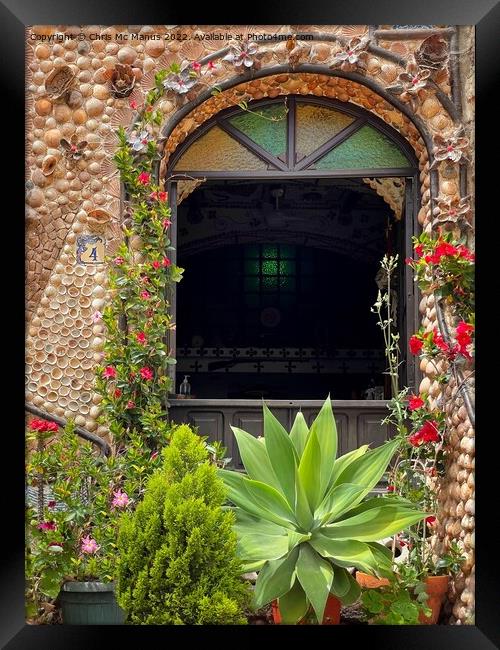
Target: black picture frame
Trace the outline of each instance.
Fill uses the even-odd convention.
[[[186,635],[210,642],[226,635],[229,643],[260,642],[262,638],[280,643],[284,637],[301,642],[309,637],[341,647],[365,641],[370,649],[462,649],[487,650],[500,647],[500,592],[496,575],[497,541],[493,530],[498,523],[497,488],[498,429],[494,393],[489,400],[488,389],[496,385],[488,379],[495,370],[497,326],[492,314],[500,293],[498,283],[489,288],[488,283],[496,268],[489,261],[498,258],[494,235],[499,214],[494,204],[496,166],[486,163],[487,152],[495,153],[498,128],[495,114],[498,110],[492,99],[499,73],[500,6],[496,0],[438,0],[431,4],[402,0],[341,0],[314,4],[295,1],[282,5],[256,2],[243,3],[229,7],[208,3],[202,11],[189,5],[182,11],[166,7],[156,8],[149,3],[120,0],[50,0],[2,0],[0,4],[1,66],[3,103],[8,112],[3,122],[4,134],[14,135],[13,146],[2,148],[8,166],[2,177],[4,203],[14,197],[14,204],[3,208],[4,234],[13,253],[13,262],[4,267],[4,320],[8,325],[8,339],[4,339],[4,375],[9,391],[3,393],[3,521],[0,551],[3,566],[0,588],[0,640],[2,647],[12,650],[105,647],[111,645],[152,647],[158,643],[175,643]],[[24,379],[22,370],[24,355],[24,259],[21,254],[24,244],[23,208],[24,198],[24,63],[25,26],[40,24],[191,24],[199,24],[404,24],[459,24],[476,26],[476,226],[478,315],[477,366],[477,482],[476,624],[472,626],[427,626],[405,627],[359,626],[300,626],[292,628],[253,626],[239,628],[143,627],[27,626],[24,619],[24,403]],[[13,351],[13,360],[6,362],[7,349]],[[9,466],[14,472],[5,479]]]

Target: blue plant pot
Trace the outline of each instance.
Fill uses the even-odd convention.
[[[76,582],[65,582],[61,589],[60,598],[63,624],[80,625],[120,625],[124,623],[126,614],[119,606],[116,600],[114,590],[114,583],[88,582]]]

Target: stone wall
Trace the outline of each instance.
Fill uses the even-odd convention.
[[[93,322],[92,315],[106,304],[106,272],[104,264],[77,265],[76,239],[80,234],[103,235],[110,255],[121,238],[120,184],[111,159],[116,147],[115,128],[132,126],[135,111],[130,108],[130,99],[140,104],[146,92],[154,85],[154,73],[175,63],[182,65],[212,59],[215,67],[203,73],[202,82],[182,96],[169,91],[159,103],[167,135],[160,172],[165,172],[169,156],[186,137],[217,112],[241,101],[290,94],[332,98],[366,108],[402,134],[414,149],[420,166],[421,206],[417,219],[424,229],[431,229],[431,184],[428,147],[434,134],[449,135],[460,122],[450,113],[451,81],[447,68],[436,76],[434,89],[424,101],[403,104],[386,90],[404,70],[408,61],[425,37],[372,40],[361,69],[342,71],[334,64],[335,55],[346,49],[350,38],[369,35],[368,26],[299,26],[320,40],[306,41],[260,41],[254,65],[245,72],[222,59],[221,42],[205,38],[219,32],[270,34],[277,31],[283,35],[299,30],[291,27],[190,27],[177,29],[188,37],[184,40],[152,40],[151,35],[173,33],[166,26],[114,27],[44,26],[26,30],[26,147],[27,217],[26,221],[27,327],[26,358],[27,401],[61,417],[76,417],[76,423],[105,437],[106,429],[97,424],[100,397],[92,392],[94,366],[101,360],[105,333],[102,324]],[[436,544],[446,539],[462,539],[468,554],[468,572],[452,587],[453,621],[466,623],[473,610],[473,492],[473,432],[458,401],[449,406],[453,459],[442,494],[444,498]],[[461,55],[464,122],[469,129],[473,124],[473,54]],[[137,81],[130,97],[115,98],[108,79],[117,64],[130,65]],[[438,166],[438,195],[451,198],[460,196],[458,166]],[[434,367],[423,362],[420,389],[436,401],[441,394]],[[437,324],[434,296],[423,296],[420,306],[423,325],[430,330]],[[457,47],[469,53],[473,39],[473,29],[461,28]],[[214,86],[224,89],[214,97],[206,89]],[[469,174],[469,192],[472,192],[473,175]],[[116,38],[123,33],[129,40]],[[176,115],[182,109],[182,120]]]

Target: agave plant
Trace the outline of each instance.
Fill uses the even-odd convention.
[[[376,541],[402,530],[425,517],[427,513],[418,511],[409,502],[394,496],[366,498],[384,473],[398,446],[396,439],[371,450],[366,445],[337,458],[337,433],[331,402],[328,397],[309,430],[303,415],[299,411],[289,435],[264,403],[264,438],[256,438],[243,430],[232,427],[247,474],[219,469],[236,515],[235,528],[238,538],[238,550],[245,571],[259,571],[254,593],[254,605],[259,608],[277,598],[283,623],[294,624],[301,620],[312,607],[318,621],[322,621],[327,599],[330,593],[346,604],[355,601],[359,595],[359,587],[347,569],[353,567],[378,577],[390,574],[392,563],[391,551]]]

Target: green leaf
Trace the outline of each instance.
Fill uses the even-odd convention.
[[[63,576],[60,572],[54,569],[49,569],[45,570],[39,584],[39,588],[42,593],[52,599],[56,598],[58,595],[62,584]]]
[[[306,444],[307,438],[309,434],[309,429],[307,425],[304,417],[301,411],[299,411],[296,416],[289,436],[296,450],[299,460],[300,460]]]
[[[427,513],[415,510],[405,509],[393,504],[389,504],[376,508],[372,508],[356,515],[323,527],[321,533],[331,539],[340,540],[353,540],[370,542],[378,540],[398,532],[426,517]]]
[[[298,471],[300,481],[307,498],[311,511],[314,512],[318,504],[319,498],[318,468],[321,460],[321,450],[317,439],[317,435],[315,431],[311,430],[302,456],[300,460]]]
[[[269,484],[281,491],[281,487],[272,467],[267,451],[266,446],[261,444],[254,436],[236,427],[230,426],[236,438],[241,459],[249,477],[256,480]]]
[[[296,579],[290,591],[279,598],[279,607],[282,623],[285,624],[295,625],[304,617],[307,612],[309,605],[306,595],[299,581]]]
[[[336,479],[353,461],[362,456],[368,451],[369,447],[368,445],[364,445],[338,458],[335,462],[334,469],[332,477],[332,485],[336,480]]]
[[[282,488],[283,493],[291,507],[293,508],[295,504],[295,469],[297,464],[295,448],[287,433],[281,424],[271,412],[265,403],[263,403],[264,429],[264,436],[265,444],[271,465],[278,480]]]
[[[238,555],[245,563],[263,560],[265,561],[277,559],[287,554],[289,550],[289,538],[285,535],[269,535],[256,532],[242,535],[238,535],[237,546]]]
[[[330,489],[314,514],[317,519],[321,519],[321,523],[324,524],[333,521],[342,515],[345,511],[350,509],[357,504],[358,500],[364,492],[365,487],[350,483],[337,485]]]
[[[345,468],[335,480],[334,484],[351,483],[359,484],[364,486],[366,495],[376,485],[386,470],[399,444],[399,440],[393,440],[367,452],[362,456],[356,459]]]
[[[329,487],[333,472],[337,450],[338,441],[337,430],[332,408],[329,395],[311,426],[311,432],[316,433],[321,452],[321,461],[318,469],[319,493],[321,499]]]
[[[293,582],[299,550],[295,548],[286,557],[267,562],[259,573],[254,592],[254,603],[256,608],[260,608],[271,601],[284,595],[291,589]]]
[[[299,547],[299,555],[296,568],[297,576],[315,612],[318,621],[321,625],[327,600],[333,580],[333,569],[331,563],[321,557],[308,544],[304,544]]]
[[[306,534],[290,530],[287,531],[288,537],[288,551],[292,550],[296,546],[301,543],[307,541],[311,538],[311,533],[306,533]]]
[[[342,540],[332,539],[323,534],[324,527],[314,534],[309,543],[319,554],[325,557],[331,558],[334,563],[344,567],[348,567],[353,566],[361,570],[371,574],[376,574],[378,569],[377,562],[370,548],[366,543],[353,540]]]
[[[330,588],[330,592],[340,599],[341,599],[350,591],[351,585],[349,579],[349,574],[346,569],[336,565],[334,568],[334,575],[331,587]]]
[[[288,528],[296,528],[297,523],[293,513],[285,499],[277,490],[263,483],[246,478],[237,472],[222,469],[218,469],[218,473],[228,489],[228,497],[235,505],[239,506],[254,515]]]
[[[313,515],[310,508],[305,490],[299,475],[299,471],[297,467],[295,469],[295,481],[296,493],[295,510],[297,521],[300,526],[303,530],[310,530],[313,522]]]

